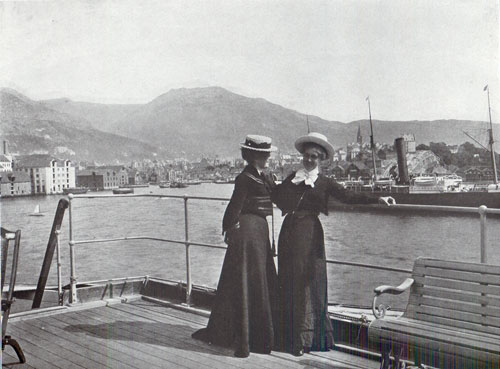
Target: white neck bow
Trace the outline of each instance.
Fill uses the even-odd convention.
[[[312,186],[310,187],[314,188],[314,182],[317,180],[319,171],[317,167],[311,171],[307,171],[304,167],[296,172],[295,177],[290,181],[293,183],[297,185],[303,182],[307,185]]]

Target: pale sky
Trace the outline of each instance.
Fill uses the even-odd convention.
[[[490,87],[493,121],[500,122],[499,43],[499,8],[497,0],[326,0],[209,0],[197,1],[175,0],[97,1],[80,1],[0,2],[0,86],[13,88],[33,99],[66,97],[78,101],[113,103],[146,103],[172,88],[220,86],[245,96],[258,97],[303,113],[344,122],[368,118],[366,96],[370,95],[373,118],[385,120],[419,120],[452,119],[488,120],[486,84]]]

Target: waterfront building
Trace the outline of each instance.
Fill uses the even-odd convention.
[[[46,154],[29,155],[19,156],[14,160],[13,168],[17,171],[22,171],[26,173],[30,176],[32,194],[54,194],[63,193],[63,189],[75,187],[75,168],[70,160],[60,160]]]
[[[0,154],[0,172],[11,172],[12,170],[12,158],[9,157],[3,154]]]
[[[13,172],[0,172],[0,196],[3,197],[24,196],[31,195],[31,180],[29,174],[25,172],[21,171],[17,171]]]
[[[129,175],[127,169],[123,166],[118,166],[110,166],[88,167],[87,170],[81,172],[81,180],[79,172],[79,180],[78,182],[80,186],[85,186],[83,183],[87,180],[90,172],[92,184],[97,183],[96,186],[98,187],[91,186],[87,186],[90,188],[103,189],[112,189],[129,184]],[[101,181],[100,176],[102,176],[102,188],[101,187]]]
[[[84,187],[94,191],[104,190],[104,173],[97,170],[93,170],[85,169],[83,170],[79,170],[76,175],[76,182],[78,187]]]

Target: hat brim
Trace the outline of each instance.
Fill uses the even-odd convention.
[[[273,152],[277,150],[277,147],[273,146],[272,146],[269,148],[257,148],[245,145],[244,143],[240,143],[240,146],[242,149],[246,149],[261,152]]]
[[[330,158],[332,157],[334,153],[334,149],[332,145],[328,142],[318,137],[310,136],[311,135],[307,135],[305,136],[299,137],[295,142],[295,148],[301,153],[305,152],[304,151],[304,145],[308,143],[312,143],[316,144],[324,149],[326,153],[326,157],[325,160]]]

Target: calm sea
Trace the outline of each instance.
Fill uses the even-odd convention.
[[[479,219],[467,216],[411,214],[390,214],[349,211],[332,211],[329,216],[321,216],[325,233],[327,258],[411,269],[415,258],[422,256],[467,261],[480,261]],[[73,204],[74,239],[81,240],[109,238],[138,235],[180,240],[185,240],[183,199],[133,198],[107,198],[103,199],[74,199]],[[76,269],[78,282],[127,276],[147,275],[176,280],[185,280],[185,254],[184,245],[151,241],[119,241],[106,243],[76,245]],[[12,230],[21,229],[22,233],[18,280],[19,284],[36,285],[40,271],[57,203],[63,196],[52,196],[8,199],[1,200],[1,213],[2,227]],[[329,302],[349,305],[370,306],[373,288],[381,284],[399,284],[407,275],[346,266],[329,265]],[[224,245],[221,233],[221,221],[227,201],[189,200],[189,240]],[[224,250],[191,246],[193,284],[216,287],[224,255]],[[230,198],[234,185],[222,184],[202,184],[182,189],[161,189],[157,186],[135,189],[135,193],[144,193],[207,196]],[[500,219],[488,219],[488,262],[500,265]],[[69,283],[68,211],[62,225],[61,246],[63,283]],[[282,220],[280,212],[275,209],[275,237],[277,241]],[[56,267],[53,263],[48,284],[57,284]],[[29,216],[38,204],[45,216]],[[391,302],[396,307],[401,307],[405,298]]]

